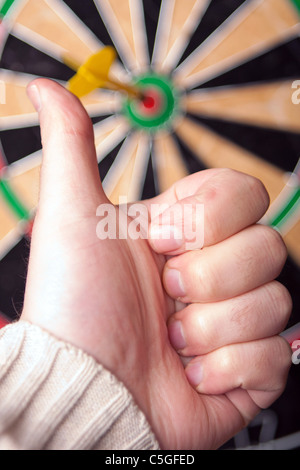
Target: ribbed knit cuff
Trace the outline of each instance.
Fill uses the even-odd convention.
[[[0,330],[0,449],[37,450],[105,449],[110,450],[128,449],[135,450],[152,450],[159,449],[158,443],[144,415],[137,406],[125,386],[91,357],[80,350],[55,338],[38,327],[21,321]]]

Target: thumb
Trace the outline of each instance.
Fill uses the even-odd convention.
[[[51,221],[51,216],[55,217],[55,220],[71,216],[82,216],[94,214],[97,206],[106,199],[102,189],[97,162],[92,123],[82,104],[75,96],[58,84],[48,79],[36,79],[28,86],[27,91],[29,97],[39,114],[43,152],[43,158],[41,172],[40,197],[38,212],[39,217],[46,215],[47,219]]]

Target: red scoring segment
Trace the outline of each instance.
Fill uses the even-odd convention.
[[[2,316],[0,312],[0,329],[7,325],[9,323],[7,319],[3,316]]]

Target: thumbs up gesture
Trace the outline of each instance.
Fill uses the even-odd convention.
[[[39,205],[33,231],[24,306],[21,318],[45,329],[57,337],[82,349],[114,374],[129,390],[151,425],[162,449],[215,449],[233,436],[259,412],[260,408],[269,406],[283,391],[291,359],[291,351],[286,341],[277,335],[285,328],[291,309],[291,300],[285,288],[275,280],[286,261],[286,249],[278,232],[257,223],[267,210],[269,202],[267,193],[259,180],[231,170],[215,169],[188,176],[154,199],[141,202],[149,215],[148,237],[121,237],[101,239],[97,236],[97,208],[111,204],[103,191],[97,164],[92,124],[80,102],[74,95],[52,81],[39,78],[29,86],[28,93],[39,114],[43,149]],[[201,230],[205,232],[200,246],[188,247],[184,226],[192,221],[183,219],[183,206],[201,204],[204,208]],[[151,207],[155,204],[165,204],[166,210],[151,219]],[[171,226],[165,227],[166,213],[173,210],[175,215]],[[162,237],[167,229],[170,237]]]

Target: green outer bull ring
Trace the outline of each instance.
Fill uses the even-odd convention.
[[[154,113],[148,113],[140,107],[141,100],[134,99],[126,99],[123,104],[122,111],[129,121],[132,127],[145,130],[150,132],[154,132],[161,128],[168,128],[172,123],[174,118],[178,113],[179,94],[170,79],[166,77],[150,73],[138,78],[134,81],[134,85],[147,95],[147,90],[154,90],[160,97],[160,105]]]

